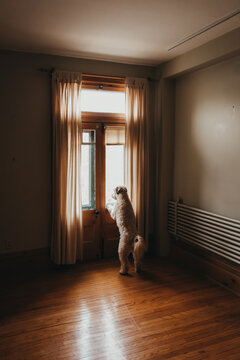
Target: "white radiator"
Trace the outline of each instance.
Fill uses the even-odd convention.
[[[168,232],[176,237],[217,254],[237,264],[240,264],[240,221],[222,216],[203,210],[197,208],[191,207],[179,202],[169,201],[168,204]]]

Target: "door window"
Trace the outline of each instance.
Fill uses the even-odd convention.
[[[82,131],[81,166],[81,179],[82,201],[82,207],[84,210],[88,209],[95,209],[95,188],[96,190],[95,181],[96,181],[95,174],[95,163],[96,141],[96,137],[95,130],[84,130]]]
[[[124,155],[125,133],[125,128],[122,126],[106,126],[105,129],[105,203],[106,205],[113,202],[112,195],[111,197],[112,191],[116,186],[124,184]]]

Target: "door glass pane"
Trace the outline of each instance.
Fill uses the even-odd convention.
[[[125,184],[124,183],[124,145],[106,145],[106,185],[105,191],[106,197],[106,204],[113,203],[114,201],[111,196],[113,190],[116,186]]]
[[[82,135],[82,143],[95,143],[95,130],[83,130]]]
[[[125,127],[121,126],[106,126],[105,129],[105,144],[108,145],[124,145],[125,143]]]
[[[81,159],[81,184],[82,204],[82,208],[87,210],[88,209],[95,209],[95,130],[83,130],[82,135],[82,145],[81,150],[82,148]]]
[[[81,111],[90,112],[116,113],[120,113],[125,114],[125,92],[117,91],[109,91],[89,89],[81,89]]]

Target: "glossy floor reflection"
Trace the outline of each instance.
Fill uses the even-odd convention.
[[[6,360],[33,360],[38,359],[51,360],[56,359],[77,360],[114,360],[169,359],[180,360],[191,359],[238,360],[240,351],[240,303],[238,297],[217,286],[184,271],[165,260],[146,259],[143,273],[139,275],[132,272],[130,277],[119,276],[119,262],[114,260],[78,265],[70,268],[56,269],[32,262],[27,264],[16,264],[10,268],[8,264],[0,265],[1,272],[6,274],[1,284],[0,303],[0,358]]]

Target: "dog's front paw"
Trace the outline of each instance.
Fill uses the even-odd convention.
[[[128,274],[128,270],[120,269],[120,273],[119,271],[120,275],[125,276],[129,275]]]

